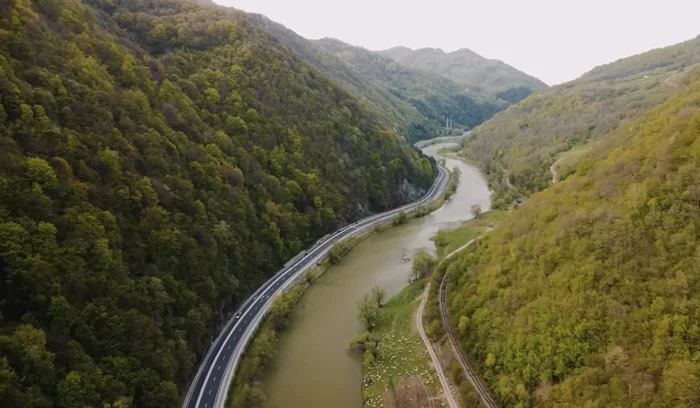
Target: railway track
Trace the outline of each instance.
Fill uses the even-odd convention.
[[[454,353],[458,358],[467,378],[477,392],[484,405],[488,408],[497,408],[496,404],[486,388],[481,381],[471,366],[466,356],[458,345],[454,331],[447,316],[446,305],[446,291],[447,273],[442,280],[439,291],[440,311],[442,317],[443,323],[446,328]]]

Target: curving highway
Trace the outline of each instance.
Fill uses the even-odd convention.
[[[214,342],[203,360],[195,377],[190,386],[183,404],[183,408],[224,408],[228,392],[238,363],[246,347],[271,304],[273,296],[283,291],[307,270],[325,258],[334,244],[347,238],[358,235],[393,218],[401,211],[409,213],[441,196],[449,180],[448,172],[438,165],[439,176],[427,194],[420,200],[389,211],[371,216],[343,228],[319,240],[313,247],[303,252],[286,264],[284,268],[264,284],[244,302],[242,306],[226,325]]]

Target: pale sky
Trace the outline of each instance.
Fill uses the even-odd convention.
[[[246,11],[260,13],[310,39],[333,37],[374,51],[401,45],[415,49],[426,47],[440,48],[446,51],[468,48],[487,58],[499,59],[551,85],[574,79],[595,66],[627,56],[694,38],[700,34],[700,0],[433,0],[427,1],[385,0],[213,0],[218,3]]]

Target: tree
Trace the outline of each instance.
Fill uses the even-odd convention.
[[[357,302],[358,314],[358,320],[364,325],[367,330],[370,330],[376,323],[378,316],[378,307],[374,299],[369,295],[371,294],[366,294],[362,299]]]
[[[435,259],[429,254],[425,250],[421,250],[415,254],[413,258],[410,278],[410,282],[427,277],[435,266]]]
[[[0,404],[4,407],[132,406],[145,408],[177,405],[219,324],[232,314],[257,287],[308,244],[334,231],[359,210],[378,214],[407,202],[409,192],[428,189],[434,179],[432,162],[421,157],[360,102],[320,72],[313,72],[241,12],[172,0],[129,2],[48,0],[3,2],[0,9],[0,264]],[[265,326],[283,330],[297,294],[275,301]],[[266,333],[250,347],[259,363],[274,352],[276,333]],[[336,262],[352,245],[341,245],[330,258]],[[25,50],[42,50],[39,58]],[[308,283],[315,278],[311,271],[305,277]]]
[[[156,40],[158,41],[162,41],[166,39],[167,37],[167,29],[165,25],[163,24],[158,24],[153,28],[151,32],[151,36]]]
[[[319,276],[319,270],[316,268],[311,268],[305,272],[304,279],[307,284],[311,285]]]
[[[469,322],[469,318],[463,315],[460,318],[458,325],[458,330],[460,334],[464,335],[468,326]]]
[[[398,215],[393,219],[392,224],[393,225],[395,226],[398,225],[405,223],[407,219],[407,215],[404,211],[400,211]]]
[[[379,286],[374,286],[371,291],[371,296],[375,303],[376,302],[377,307],[381,307],[383,303],[383,302],[387,295],[387,291],[383,288]]]
[[[248,384],[244,384],[239,392],[233,393],[230,405],[231,408],[260,408],[264,406],[265,400],[265,394],[258,388]]]
[[[482,210],[481,206],[478,204],[474,204],[472,205],[471,206],[471,214],[472,214],[474,218],[479,218],[480,214],[481,214]]]
[[[685,360],[672,362],[668,368],[663,371],[662,382],[662,392],[665,402],[670,406],[684,408],[697,407],[700,402],[700,396],[698,389],[700,382],[696,375],[697,371],[692,362]]]

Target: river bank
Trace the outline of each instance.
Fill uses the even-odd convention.
[[[365,358],[363,364],[363,376],[362,395],[365,407],[371,408],[400,406],[406,408],[438,407],[442,405],[442,388],[433,367],[429,364],[430,358],[420,338],[414,329],[414,315],[424,289],[426,280],[422,279],[412,283],[391,299],[380,309],[377,322],[371,333],[371,341],[379,340],[371,358]]]
[[[236,371],[235,380],[228,391],[227,406],[231,408],[258,408],[264,403],[266,396],[257,386],[269,360],[275,356],[277,351],[277,340],[279,336],[289,325],[289,316],[307,289],[331,267],[339,263],[345,255],[351,251],[358,243],[375,234],[404,223],[411,219],[423,217],[441,207],[455,192],[460,172],[447,172],[448,179],[442,191],[436,198],[408,212],[400,211],[393,218],[389,218],[370,229],[356,236],[337,242],[330,250],[328,256],[300,277],[289,289],[273,298],[271,307],[253,336],[241,359]],[[445,169],[441,167],[440,172],[445,173]]]
[[[447,168],[460,168],[461,176],[456,193],[442,208],[422,218],[412,220],[364,240],[338,264],[334,266],[308,290],[292,313],[290,319],[290,327],[279,339],[279,352],[266,369],[261,386],[267,396],[266,408],[330,406],[345,408],[358,408],[362,406],[361,389],[362,379],[361,356],[348,350],[348,340],[363,332],[363,328],[356,318],[355,302],[376,285],[383,286],[391,297],[407,286],[411,265],[404,260],[420,249],[433,250],[430,239],[438,230],[458,225],[465,219],[470,217],[469,209],[472,204],[479,204],[485,209],[490,205],[490,195],[484,179],[477,168],[455,160],[446,159]],[[435,157],[443,145],[433,145],[424,150]]]

